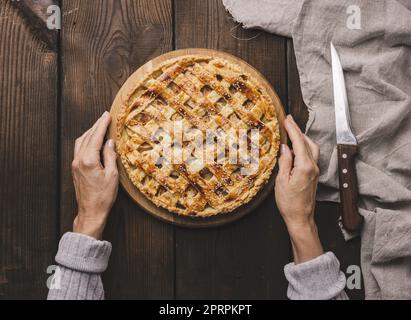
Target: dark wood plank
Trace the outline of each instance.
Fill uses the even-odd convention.
[[[359,238],[346,242],[344,239],[337,222],[340,215],[339,204],[326,202],[317,202],[316,213],[316,218],[321,240],[325,250],[334,252],[339,259],[341,264],[341,270],[346,273],[346,276],[351,276],[345,272],[350,265],[360,266],[360,251],[361,243]],[[308,114],[307,107],[304,102],[302,96],[299,77],[296,62],[292,40],[288,40],[287,45],[287,58],[288,80],[288,99],[290,112],[303,130],[308,119]],[[360,290],[355,289],[346,291],[351,299],[364,299],[364,290],[362,285]]]
[[[294,51],[293,43],[291,39],[287,39],[287,71],[288,101],[288,105],[289,113],[292,114],[296,121],[299,125],[302,130],[305,130],[305,126],[308,120],[308,111],[303,99],[300,87],[300,81]]]
[[[47,10],[49,6],[59,4],[61,1],[51,0],[34,0],[29,1],[10,1],[11,4],[17,8],[18,8],[22,16],[29,20],[30,23],[30,27],[40,27],[42,24],[44,28],[49,16]],[[41,31],[51,31],[46,29]],[[54,31],[49,33],[52,34],[56,32]]]
[[[316,213],[316,219],[321,241],[325,251],[332,251],[336,255],[340,262],[341,270],[345,273],[346,277],[350,277],[350,273],[347,273],[347,268],[351,266],[361,266],[360,257],[361,239],[358,237],[349,241],[345,241],[337,222],[340,216],[338,203],[324,202],[317,202]],[[345,289],[350,299],[360,300],[364,300],[364,287],[362,282],[360,289]]]
[[[62,180],[61,204],[62,208],[61,223],[61,233],[71,229],[73,218],[76,212],[75,198],[70,170],[74,140],[94,122],[105,110],[109,110],[115,95],[128,76],[146,61],[172,48],[172,13],[171,0],[143,0],[139,1],[97,0],[90,1],[65,0],[63,8],[63,22],[62,43],[63,53],[62,58],[64,74],[62,108],[62,160],[61,164]],[[109,270],[105,273],[104,280],[107,298],[172,298],[174,291],[174,248],[173,227],[159,222],[140,209],[120,190],[119,195],[109,221],[105,238],[112,242],[113,248]]]
[[[35,36],[53,51],[57,51],[57,40],[56,42],[58,31],[56,30],[49,30],[47,27],[47,20],[49,16],[47,12],[47,8],[52,5],[59,4],[59,0],[38,0],[36,1],[10,1],[13,6],[18,9],[21,16],[25,19],[27,27],[30,28],[31,33]]]
[[[283,267],[289,260],[289,248],[288,237],[283,223],[274,204],[273,194],[254,212],[236,223],[216,229],[202,230],[192,230],[176,228],[176,298],[183,299],[212,298],[217,299],[231,298],[235,299],[278,298],[286,298],[286,283],[283,273]],[[274,87],[284,102],[286,95],[286,83],[285,78],[286,68],[285,39],[257,31],[247,31],[234,27],[237,25],[226,12],[220,0],[175,0],[175,41],[177,49],[192,47],[203,47],[221,50],[238,56],[257,68],[264,74]],[[235,38],[247,39],[254,38],[251,40],[239,40]]]
[[[0,299],[44,299],[47,292],[46,283],[47,277],[46,268],[53,263],[57,239],[57,176],[57,52],[52,51],[56,46],[56,34],[43,29],[40,36],[34,31],[31,23],[36,15],[27,8],[23,9],[12,5],[10,1],[0,1],[0,99],[1,112],[0,121],[0,269]],[[49,41],[45,42],[43,36]]]

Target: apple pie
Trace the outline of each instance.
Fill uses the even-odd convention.
[[[117,119],[117,151],[131,181],[142,193],[156,205],[180,215],[198,217],[206,217],[229,212],[250,201],[268,180],[275,165],[280,142],[279,127],[274,103],[261,84],[238,65],[223,58],[199,55],[189,55],[165,61],[148,74],[137,81],[123,102],[121,111]],[[176,158],[169,155],[180,155]]]

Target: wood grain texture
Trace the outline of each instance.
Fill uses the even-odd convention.
[[[61,131],[62,155],[61,170],[62,174],[61,197],[61,233],[71,229],[76,209],[75,198],[70,170],[70,165],[73,155],[73,146],[75,138],[81,135],[111,105],[116,93],[132,72],[152,58],[172,49],[172,15],[171,0],[142,0],[138,1],[98,0],[65,0],[63,6],[63,27],[62,38],[64,79],[63,84]],[[108,271],[103,275],[107,298],[159,298],[173,298],[174,290],[174,247],[173,228],[152,218],[135,205],[121,189],[104,237],[113,243],[113,250]]]
[[[45,29],[44,6],[56,0],[21,1],[12,5],[11,0],[0,0],[0,299],[44,299],[46,295],[47,266],[53,264],[58,242],[58,234],[71,229],[76,207],[70,169],[74,139],[87,129],[104,110],[108,110],[118,90],[130,74],[150,59],[174,48],[205,47],[222,50],[241,57],[262,71],[302,128],[307,120],[307,111],[302,99],[292,42],[260,31],[241,29],[224,10],[220,0],[75,0],[57,1],[62,4],[64,29],[60,43],[57,33]],[[283,265],[289,261],[289,246],[287,233],[271,196],[254,212],[234,224],[210,230],[188,230],[169,226],[149,216],[135,205],[124,191],[120,192],[108,224],[105,238],[113,243],[113,254],[103,279],[108,299],[159,298],[285,298],[287,284],[283,276]],[[339,205],[330,203],[317,203],[316,218],[323,247],[337,254],[344,272],[352,265],[360,266],[360,238],[345,243],[338,227]],[[362,290],[346,290],[351,299],[365,298]],[[60,107],[59,89],[63,91]],[[173,47],[173,30],[175,26],[175,38]],[[60,199],[61,216],[58,217]],[[62,114],[58,120],[59,106]]]
[[[352,232],[357,231],[362,227],[363,220],[362,216],[358,212],[358,186],[355,162],[358,151],[358,145],[341,145],[337,145],[338,160],[339,184],[341,204],[340,203],[342,220],[344,226],[347,230]]]
[[[351,265],[360,268],[361,264],[360,254],[361,242],[360,236],[347,242],[344,239],[341,230],[338,224],[338,220],[340,216],[339,203],[323,202],[317,202],[316,210],[315,214],[321,242],[322,242],[324,250],[333,252],[337,257],[340,263],[340,268],[345,274],[347,278],[352,274],[346,272]],[[364,284],[361,278],[361,288],[347,289],[346,287],[346,292],[350,299],[357,300],[364,300]]]
[[[117,119],[123,111],[123,107],[127,102],[129,94],[135,90],[137,84],[141,82],[148,74],[150,74],[166,61],[187,56],[194,55],[221,58],[239,66],[256,80],[265,90],[270,97],[275,108],[280,125],[281,143],[287,143],[287,137],[282,124],[285,118],[285,114],[283,106],[276,93],[267,80],[258,71],[242,60],[232,55],[217,50],[205,49],[191,48],[172,51],[157,57],[149,61],[132,74],[125,83],[117,94],[110,111],[113,120],[108,133],[110,139],[117,141],[118,133]],[[211,217],[203,218],[196,218],[185,216],[180,216],[156,205],[141,192],[137,188],[130,179],[122,161],[118,158],[119,176],[121,185],[134,201],[147,212],[153,216],[165,222],[183,227],[198,228],[204,228],[220,226],[236,221],[257,208],[272,191],[274,187],[275,177],[275,169],[268,181],[250,202],[238,208],[232,212]]]
[[[48,19],[47,9],[49,6],[59,4],[60,1],[56,0],[39,0],[35,1],[9,1],[18,11],[20,16],[25,20],[27,26],[32,34],[41,41],[51,50],[57,53],[58,47],[58,42],[56,41],[58,33],[58,30],[49,30],[47,27],[47,17]]]
[[[302,93],[300,87],[300,80],[296,62],[296,58],[294,52],[294,48],[293,43],[291,39],[287,39],[287,76],[288,96],[287,94],[288,102],[288,110],[290,114],[292,114],[295,120],[302,130],[305,130],[306,124],[308,120],[308,111],[306,106],[303,100]]]
[[[57,120],[57,56],[33,31],[30,25],[30,19],[26,19],[20,9],[11,5],[9,1],[0,1],[0,104],[1,108],[0,127],[0,299],[44,299],[47,292],[46,282],[47,278],[46,268],[53,263],[57,240],[56,234],[57,208]],[[57,38],[49,35],[55,47]]]
[[[288,262],[289,254],[288,237],[283,223],[274,204],[274,198],[272,194],[251,214],[237,222],[220,228],[208,230],[191,230],[176,228],[176,298],[184,299],[212,298],[217,299],[232,298],[230,299],[285,298],[287,285],[283,273],[283,266]],[[257,31],[245,31],[240,28],[235,28],[236,24],[226,12],[220,0],[176,0],[174,9],[175,15],[175,41],[177,49],[192,47],[203,47],[220,50],[236,55],[260,70],[277,91],[283,101],[286,95],[286,85],[285,78],[286,68],[284,39]],[[249,41],[235,39],[237,38],[254,38]]]

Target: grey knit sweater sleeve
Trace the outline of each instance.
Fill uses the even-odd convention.
[[[75,233],[66,233],[61,239],[56,259],[59,266],[54,275],[53,285],[48,294],[48,300],[104,300],[104,291],[100,274],[106,270],[112,247],[108,241],[99,241],[87,236]],[[349,299],[344,291],[345,283],[345,276],[340,270],[339,262],[333,253],[329,252],[306,263],[296,265],[292,262],[284,267],[286,277],[289,282],[288,295],[289,299]]]
[[[112,247],[110,243],[106,241],[99,241],[93,238],[80,234],[70,232],[63,235],[62,239],[60,240],[58,252],[55,259],[58,265],[53,277],[52,286],[49,291],[48,300],[100,300],[104,299],[104,291],[101,279],[101,274],[106,270]]]
[[[284,269],[285,275],[289,283],[287,294],[289,299],[296,300],[349,300],[344,290],[346,283],[346,281],[344,273],[340,271],[340,265],[338,260],[332,252],[328,252],[308,262],[297,265],[293,263],[287,264]]]

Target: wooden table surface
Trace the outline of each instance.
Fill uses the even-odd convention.
[[[0,299],[44,299],[46,295],[47,266],[53,265],[59,237],[70,228],[77,209],[70,170],[74,141],[111,105],[116,93],[129,75],[148,60],[170,50],[193,47],[218,49],[240,57],[261,71],[275,88],[288,112],[292,113],[303,128],[307,118],[307,111],[301,97],[292,40],[254,30],[243,30],[225,11],[221,0],[60,0],[20,1],[0,0],[0,288]],[[291,260],[289,237],[271,195],[258,209],[236,223],[215,229],[193,230],[178,228],[154,219],[138,208],[121,189],[110,217],[104,237],[114,245],[109,267],[103,277],[107,299],[286,299],[287,284],[282,267]],[[344,272],[349,265],[359,265],[359,239],[345,243],[337,226],[338,204],[319,203],[316,212],[320,233],[325,249],[334,251],[340,260]],[[62,7],[62,32],[47,29],[45,8],[54,3]],[[357,299],[363,298],[363,290],[348,290],[349,297]]]

